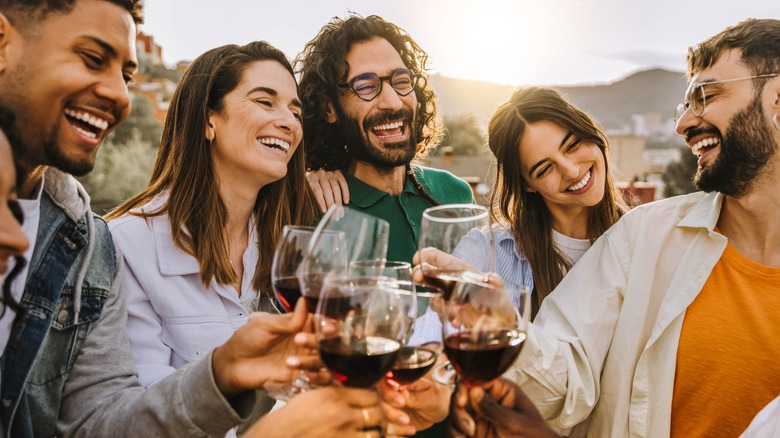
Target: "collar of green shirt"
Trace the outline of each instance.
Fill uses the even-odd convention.
[[[355,206],[362,208],[368,208],[375,204],[385,197],[391,195],[387,192],[375,188],[367,184],[350,174],[344,172],[344,176],[349,186],[350,194],[350,204],[355,204]],[[408,193],[418,195],[418,191],[408,177],[405,180],[403,193]]]

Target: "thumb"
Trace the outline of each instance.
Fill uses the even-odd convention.
[[[290,323],[290,331],[300,331],[306,323],[308,317],[308,313],[306,307],[304,298],[299,298],[294,309]]]

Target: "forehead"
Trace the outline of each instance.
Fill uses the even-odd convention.
[[[257,87],[264,87],[274,89],[280,97],[291,99],[297,98],[297,87],[294,79],[287,69],[278,62],[273,60],[263,60],[254,62],[248,65],[243,71],[241,79],[236,89],[241,91],[242,94],[249,92]]]
[[[741,51],[737,49],[732,49],[728,50],[724,50],[716,59],[713,65],[694,74],[691,79],[691,82],[700,82],[726,79],[750,76],[752,74],[742,61]]]
[[[41,35],[41,42],[54,47],[53,40],[62,44],[72,44],[79,40],[99,40],[109,45],[123,61],[136,61],[135,46],[137,28],[130,13],[122,7],[106,0],[77,0],[72,10],[65,12],[53,12],[36,25],[37,33]]]
[[[384,38],[377,37],[370,40],[353,44],[346,56],[346,61],[349,67],[347,74],[347,79],[351,79],[355,76],[366,73],[375,73],[383,76],[392,72],[393,70],[406,67],[396,49]]]
[[[543,120],[528,124],[519,144],[519,155],[522,168],[526,170],[537,162],[550,156],[559,150],[561,143],[568,133],[566,129],[553,121]]]

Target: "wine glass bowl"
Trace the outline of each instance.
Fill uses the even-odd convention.
[[[418,243],[420,268],[426,285],[442,294],[448,300],[456,284],[463,279],[470,280],[479,280],[484,278],[483,273],[465,262],[453,263],[444,266],[440,263],[441,259],[457,252],[459,246],[465,237],[476,228],[482,230],[488,238],[486,265],[484,271],[489,272],[493,270],[495,261],[495,252],[489,212],[486,207],[474,204],[448,204],[428,208],[423,213]],[[455,260],[452,256],[448,258]]]
[[[530,293],[527,288],[512,285],[500,286],[485,283],[468,281],[457,284],[441,315],[444,344],[444,349],[450,362],[462,382],[471,386],[482,385],[502,375],[512,364],[520,353],[525,338],[530,312]]]
[[[323,362],[335,378],[345,386],[361,388],[371,387],[385,376],[394,363],[409,329],[409,303],[404,297],[397,280],[387,277],[348,277],[328,276],[324,282],[315,318],[320,354]]]
[[[277,301],[284,311],[291,313],[301,295],[301,288],[298,273],[299,268],[309,247],[311,238],[315,227],[292,226],[288,225],[283,227],[282,237],[277,245],[273,258],[271,276],[274,293]]]
[[[302,295],[306,298],[309,311],[313,312],[317,306],[317,299],[325,281],[331,276],[346,276],[354,263],[361,261],[384,260],[386,256],[389,236],[389,222],[343,206],[335,205],[330,207],[317,226],[312,236],[307,253],[298,272]]]

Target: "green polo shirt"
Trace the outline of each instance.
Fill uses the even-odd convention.
[[[418,236],[423,211],[433,205],[416,189],[410,179],[406,178],[404,189],[400,194],[395,196],[366,184],[350,174],[344,173],[350,193],[350,207],[387,220],[390,225],[390,232],[387,259],[410,262],[417,249]],[[416,178],[425,191],[441,204],[474,203],[473,193],[468,183],[449,172],[437,169],[418,166],[413,167]],[[446,436],[446,420],[434,425],[430,428],[416,434],[415,438],[430,438]]]
[[[417,247],[419,229],[423,211],[433,205],[414,187],[414,185],[407,176],[403,192],[395,196],[371,186],[349,174],[344,173],[350,193],[350,207],[387,220],[390,225],[390,231],[387,260],[411,261]],[[468,183],[447,171],[419,166],[413,166],[416,178],[425,191],[441,204],[474,203],[473,193]]]

